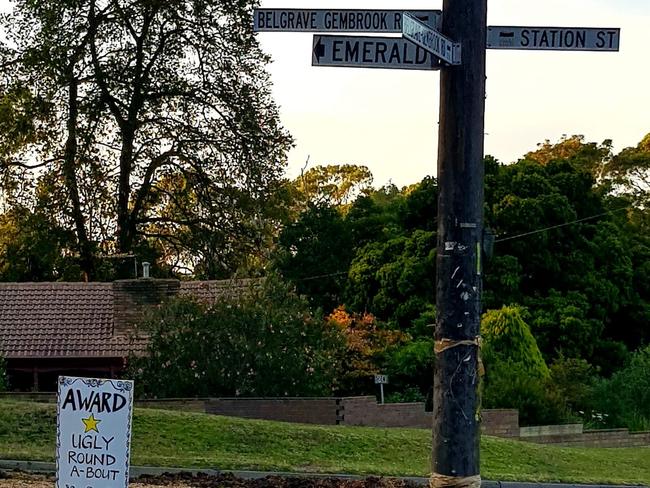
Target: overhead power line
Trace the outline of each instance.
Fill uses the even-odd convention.
[[[503,242],[520,238],[540,233],[559,228],[594,219],[620,211],[629,209],[631,207],[627,206],[623,207],[580,219],[536,230],[512,236],[501,238],[494,241],[496,243]]]

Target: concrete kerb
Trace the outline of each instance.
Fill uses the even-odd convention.
[[[143,466],[130,466],[130,478],[136,478],[143,475],[161,475],[165,473],[175,473],[188,472],[194,474],[201,474],[216,475],[226,473],[231,473],[235,476],[244,479],[257,479],[272,476],[318,478],[359,479],[363,479],[368,476],[341,474],[311,473],[278,472],[201,469]],[[646,485],[595,485],[552,483],[507,482],[483,480],[480,488],[650,488]],[[26,472],[49,474],[56,473],[56,463],[36,461],[8,460],[0,460],[0,471],[9,471],[18,470]],[[423,486],[427,486],[429,479],[422,477],[399,477],[399,479],[410,481]]]

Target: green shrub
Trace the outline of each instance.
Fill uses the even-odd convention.
[[[400,391],[392,392],[385,394],[385,403],[416,403],[425,402],[425,396],[421,393],[419,389],[415,387],[406,387]],[[385,389],[390,389],[390,387],[385,387]]]
[[[423,398],[433,386],[434,344],[433,339],[420,338],[416,340],[411,340],[394,348],[388,353],[384,370],[390,375],[392,385],[400,391],[405,392],[411,390],[419,392],[419,397]],[[404,393],[405,398],[412,398],[414,395]],[[412,399],[407,401],[422,401],[420,400]]]
[[[1,356],[0,357],[0,392],[7,391],[8,389],[8,381],[6,373],[6,363],[5,359]]]
[[[529,327],[524,320],[524,310],[516,305],[486,312],[482,319],[481,328],[483,340],[481,352],[485,370],[482,404],[483,408],[518,408],[520,417],[521,425],[539,425],[560,423],[568,419],[569,413],[561,393],[551,380],[550,373]]]
[[[151,336],[147,357],[133,360],[130,369],[142,391],[148,397],[242,396],[292,396],[329,394],[333,379],[337,371],[336,355],[340,347],[340,338],[332,328],[325,327],[322,320],[310,314],[308,303],[275,277],[268,277],[262,285],[251,289],[237,297],[224,297],[210,307],[185,298],[174,300],[161,307],[141,328]]]
[[[524,320],[524,309],[517,306],[505,306],[498,310],[490,310],[483,315],[481,323],[482,346],[481,352],[484,363],[488,369],[493,364],[506,362],[517,364],[517,369],[524,371],[530,376],[535,378],[546,379],[550,378],[550,373],[529,327]]]
[[[585,359],[567,358],[561,355],[554,360],[550,367],[551,378],[553,383],[557,388],[566,402],[568,408],[574,413],[583,415],[590,415],[592,411],[593,393],[594,386],[597,379],[596,373],[593,367]]]
[[[607,416],[605,425],[609,427],[627,427],[633,430],[646,430],[650,425],[650,345],[632,354],[627,366],[613,374],[611,378],[601,380],[595,388],[594,405],[597,410]]]
[[[519,410],[519,418],[521,426],[536,425],[547,425],[564,423],[571,418],[564,399],[561,393],[549,379],[542,379],[532,376],[525,370],[521,369],[521,363],[505,362],[494,363],[489,370],[488,381],[485,382],[482,401],[482,408],[515,408]]]

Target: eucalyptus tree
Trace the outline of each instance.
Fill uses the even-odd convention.
[[[144,239],[153,240],[167,259],[192,267],[202,261],[204,269],[227,270],[238,254],[247,252],[263,229],[266,204],[282,173],[290,138],[280,125],[276,108],[270,97],[270,79],[263,69],[268,58],[262,53],[251,31],[252,6],[250,1],[231,2],[212,0],[82,0],[48,1],[18,0],[3,21],[7,39],[2,54],[2,66],[10,66],[1,86],[5,95],[17,89],[26,90],[25,101],[12,109],[20,112],[31,103],[41,108],[30,120],[30,137],[6,150],[1,164],[4,174],[19,168],[30,176],[53,209],[60,209],[60,218],[74,226],[84,269],[92,274],[92,253],[98,251],[129,253]]]

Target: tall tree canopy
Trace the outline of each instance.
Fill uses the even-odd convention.
[[[17,182],[27,181],[44,191],[61,224],[74,229],[83,269],[92,276],[96,251],[129,253],[144,239],[153,240],[170,263],[192,267],[200,265],[210,276],[229,271],[237,265],[237,256],[260,240],[267,204],[283,170],[290,139],[280,126],[276,107],[270,99],[269,80],[263,68],[267,60],[251,33],[252,2],[192,1],[81,0],[45,1],[17,0],[12,11],[1,20],[8,41],[0,50],[0,64],[4,69],[0,85],[0,175],[6,199],[25,198],[26,187]]]

